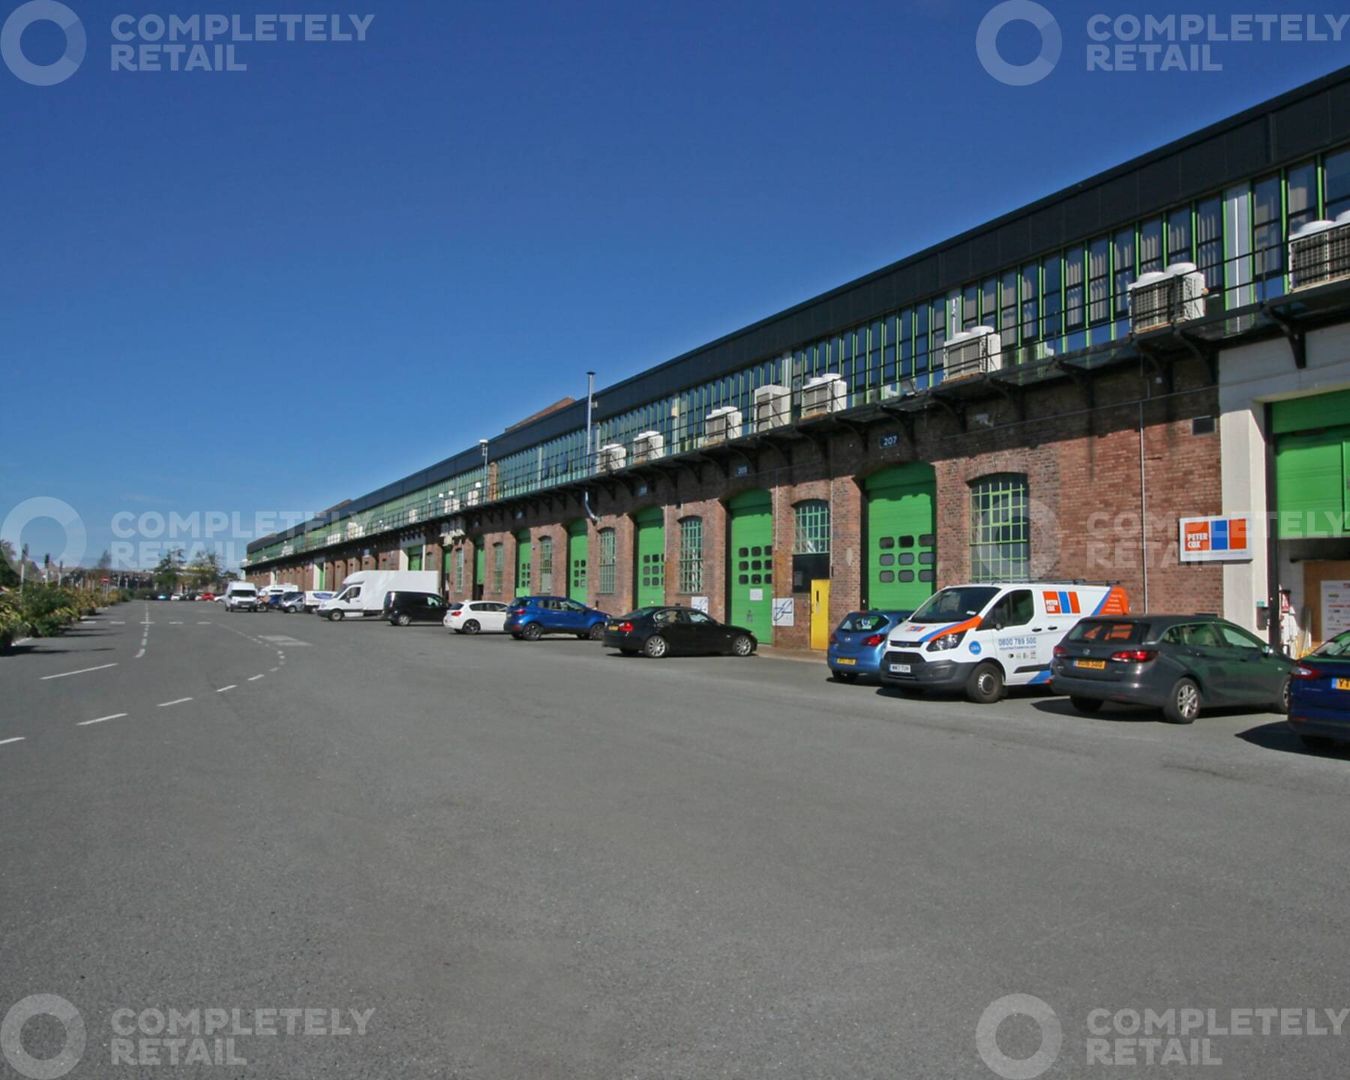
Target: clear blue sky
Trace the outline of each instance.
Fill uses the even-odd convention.
[[[87,522],[91,559],[107,546],[114,513],[322,509],[462,449],[565,394],[581,397],[587,367],[605,385],[1344,64],[1344,44],[1215,45],[1222,73],[1107,73],[1085,71],[1086,17],[1093,12],[1168,12],[1167,5],[1045,2],[1063,26],[1064,54],[1053,74],[1033,87],[1007,87],[988,76],[975,55],[976,29],[991,3],[674,0],[668,3],[393,0],[190,3],[66,0],[87,26],[88,56],[75,76],[55,87],[27,86],[3,67],[5,256],[0,262],[0,342],[5,380],[0,515],[31,495],[66,499]],[[113,14],[340,10],[375,14],[365,44],[237,44],[245,73],[110,72]],[[61,32],[43,23],[23,37],[28,56],[45,63],[61,53]],[[1012,25],[999,40],[1010,61],[1030,60],[1040,40],[1026,25]],[[60,531],[38,521],[23,536],[40,553]],[[1222,15],[1253,6],[1208,2],[1191,8]]]

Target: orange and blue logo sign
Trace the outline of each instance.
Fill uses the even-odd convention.
[[[1073,591],[1044,591],[1043,598],[1047,615],[1082,614],[1078,592]]]
[[[1181,562],[1233,561],[1250,561],[1253,557],[1249,537],[1249,524],[1247,516],[1180,518],[1179,531],[1179,558]]]

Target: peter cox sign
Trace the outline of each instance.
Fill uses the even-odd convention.
[[[1251,561],[1249,518],[1245,516],[1222,516],[1216,517],[1182,518],[1179,522],[1179,556],[1182,563],[1230,561]]]

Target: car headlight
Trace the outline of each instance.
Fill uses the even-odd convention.
[[[965,636],[965,630],[954,633],[947,633],[935,639],[928,644],[927,651],[935,652],[948,651],[959,646]]]

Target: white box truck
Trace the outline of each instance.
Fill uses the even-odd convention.
[[[345,578],[337,595],[319,605],[315,614],[335,622],[348,617],[380,616],[386,595],[393,591],[408,591],[439,594],[439,577],[437,571],[386,571],[372,570],[353,573]]]

